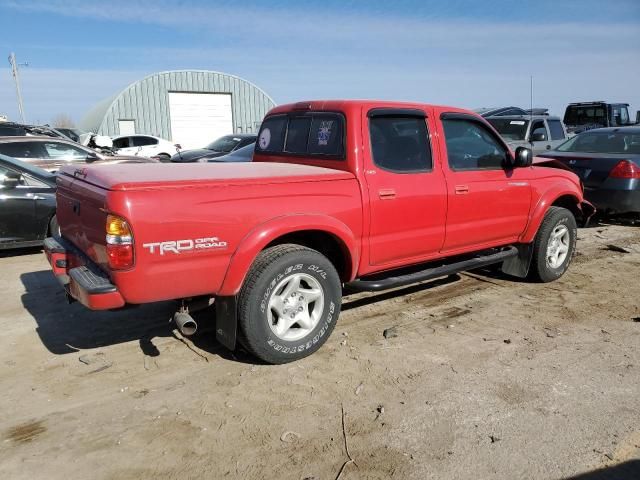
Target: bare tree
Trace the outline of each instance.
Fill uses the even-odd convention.
[[[75,123],[69,114],[61,113],[53,117],[52,122],[52,127],[67,128],[75,128]]]

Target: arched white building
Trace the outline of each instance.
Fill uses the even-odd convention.
[[[191,147],[200,147],[225,134],[257,132],[262,119],[275,103],[263,90],[246,80],[235,76],[213,71],[186,70],[162,72],[150,75],[130,85],[122,91],[98,104],[85,116],[80,125],[82,129],[104,135],[114,136],[136,133],[156,136]]]

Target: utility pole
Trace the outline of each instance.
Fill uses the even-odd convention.
[[[22,96],[20,87],[19,72],[19,66],[28,66],[28,63],[19,64],[17,63],[15,53],[12,52],[8,59],[11,66],[12,75],[15,81],[16,93],[19,111],[22,123],[25,123],[25,117]]]

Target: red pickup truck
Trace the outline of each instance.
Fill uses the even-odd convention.
[[[353,291],[378,291],[498,263],[504,272],[545,282],[555,280],[565,272],[575,251],[577,222],[586,221],[594,209],[584,201],[580,180],[570,171],[535,164],[527,148],[512,153],[494,129],[478,115],[458,108],[409,103],[369,101],[312,101],[280,106],[267,113],[259,132],[253,163],[211,164],[108,165],[64,168],[58,179],[57,214],[62,236],[45,241],[45,253],[70,297],[95,310],[173,299],[182,300],[174,318],[183,333],[194,333],[196,324],[188,312],[215,303],[217,340],[232,350],[238,341],[251,353],[269,363],[284,363],[307,356],[323,345],[338,320],[344,286]]]

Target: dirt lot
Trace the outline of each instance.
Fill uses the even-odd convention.
[[[477,272],[382,294],[347,297],[338,326],[326,345],[312,357],[286,366],[257,365],[241,353],[231,354],[215,343],[211,327],[192,340],[185,340],[170,326],[171,303],[158,304],[117,312],[96,313],[68,304],[38,250],[0,258],[3,311],[0,315],[0,479],[93,479],[224,478],[335,479],[345,463],[342,479],[388,478],[411,479],[560,479],[608,467],[607,474],[640,479],[640,227],[605,225],[580,230],[578,252],[569,273],[554,284],[538,285],[514,281],[490,272]],[[629,253],[607,250],[607,244],[625,248]]]

